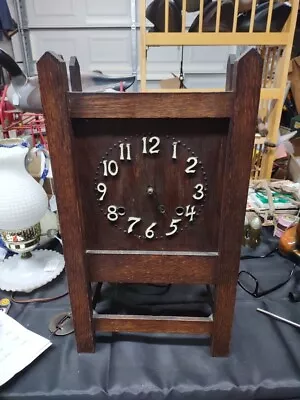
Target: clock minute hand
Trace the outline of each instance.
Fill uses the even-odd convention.
[[[165,207],[161,204],[160,203],[157,194],[152,186],[148,186],[147,190],[147,194],[155,199],[157,206],[158,210],[161,214],[165,214]]]

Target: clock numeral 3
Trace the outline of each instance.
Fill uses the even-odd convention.
[[[120,160],[125,160],[124,153],[125,147],[126,147],[127,156],[126,154],[126,160],[129,161],[131,160],[131,152],[130,154],[131,149],[131,145],[128,143],[125,145],[125,143],[122,143],[119,145],[120,149]]]
[[[158,224],[155,222],[153,223],[146,229],[145,234],[146,238],[149,239],[153,239],[155,235],[155,234],[152,228]]]
[[[198,184],[194,187],[196,191],[196,192],[193,196],[194,199],[197,200],[201,200],[204,196],[204,192],[203,188],[204,190],[203,184]]]
[[[107,161],[108,160],[103,160],[104,176],[108,176],[109,173],[112,176],[116,176],[118,173],[118,166],[117,162],[113,160]]]
[[[101,201],[103,201],[105,195],[107,191],[107,188],[105,184],[103,183],[99,183],[97,186],[97,190],[101,195],[99,199]]]
[[[150,144],[154,143],[153,144],[149,149],[149,154],[155,154],[159,153],[159,149],[158,149],[160,142],[160,138],[155,136],[148,138],[147,137],[143,137],[142,139],[143,143],[143,149],[142,153],[145,154],[147,154],[148,153],[147,148],[147,140]]]
[[[128,222],[132,222],[131,223],[128,228],[127,233],[132,233],[133,231],[134,226],[141,221],[141,218],[133,217],[129,217],[128,220]]]
[[[189,157],[187,160],[187,164],[191,164],[185,169],[185,171],[187,174],[191,174],[196,173],[196,169],[195,168],[198,162],[198,158],[196,157]]]
[[[181,223],[181,219],[172,219],[170,226],[171,229],[172,227],[172,230],[164,235],[169,236],[171,236],[176,233],[178,229],[178,225],[177,225],[180,221]]]
[[[188,205],[186,208],[186,212],[185,215],[186,217],[190,217],[189,220],[191,223],[194,219],[195,214],[196,216],[195,206]]]

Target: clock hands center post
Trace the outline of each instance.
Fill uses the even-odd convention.
[[[152,196],[155,201],[157,206],[158,211],[162,214],[165,214],[166,210],[165,211],[165,206],[160,203],[156,192],[152,186],[148,186],[147,188],[147,192],[148,196]]]

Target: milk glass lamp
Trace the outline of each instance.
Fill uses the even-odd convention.
[[[27,171],[25,166],[26,158],[30,151],[28,143],[21,139],[5,139],[0,141],[0,234],[8,249],[20,254],[7,258],[0,266],[0,289],[12,291],[23,291],[28,292],[41,286],[53,279],[64,269],[64,260],[62,255],[56,252],[47,250],[40,250],[32,251],[39,243],[41,231],[40,222],[48,207],[48,198],[43,188]]]

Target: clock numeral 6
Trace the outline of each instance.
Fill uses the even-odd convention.
[[[150,144],[154,143],[153,144],[149,149],[149,154],[155,154],[159,153],[159,149],[158,149],[160,142],[160,138],[155,136],[148,138],[147,137],[143,137],[142,139],[143,143],[143,148],[142,152],[143,154],[147,154],[148,153],[147,148],[147,140]]]
[[[112,176],[116,176],[118,173],[118,165],[116,161],[112,160],[108,161],[109,160],[103,160],[104,176],[108,176],[109,173]]]
[[[164,235],[169,236],[171,236],[176,233],[178,229],[178,225],[177,225],[180,221],[181,223],[181,219],[172,219],[170,226],[171,229],[172,227],[172,230]]]
[[[194,199],[197,200],[201,200],[204,196],[204,189],[203,184],[196,184],[194,188],[195,188],[196,192],[193,196]]]
[[[146,238],[149,239],[153,239],[155,234],[152,228],[158,224],[155,222],[153,223],[146,229],[145,234]]]
[[[196,157],[189,157],[187,160],[187,164],[191,164],[185,169],[185,171],[187,174],[191,174],[196,173],[196,169],[195,168],[198,162],[198,158]]]

